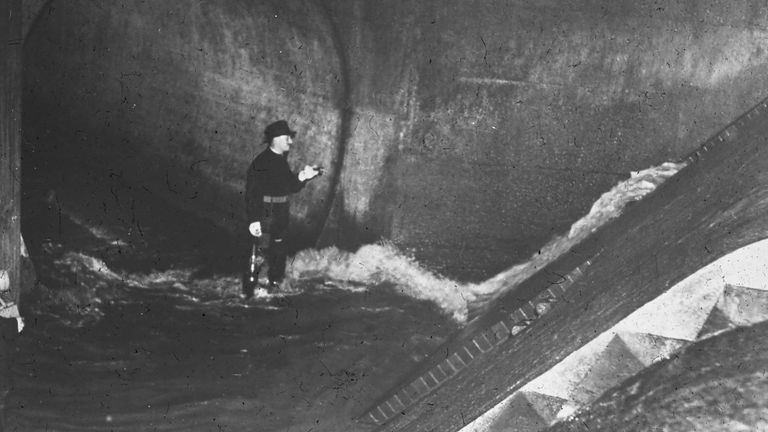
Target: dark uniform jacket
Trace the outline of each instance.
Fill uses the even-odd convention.
[[[248,170],[246,178],[246,194],[245,199],[248,223],[259,221],[264,222],[266,204],[263,197],[267,196],[275,198],[280,197],[285,197],[302,189],[306,183],[298,179],[297,175],[291,171],[285,155],[279,155],[267,148],[254,159]]]

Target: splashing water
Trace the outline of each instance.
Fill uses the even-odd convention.
[[[289,278],[296,279],[318,277],[339,281],[349,282],[355,285],[369,287],[386,282],[394,284],[396,290],[402,294],[416,299],[432,301],[460,322],[466,320],[467,312],[467,286],[434,273],[422,267],[412,258],[405,255],[390,243],[363,245],[354,253],[341,251],[334,247],[318,250],[307,250],[297,253],[288,270]]]
[[[289,288],[303,285],[296,282],[308,279],[322,280],[334,288],[351,291],[376,289],[383,284],[393,287],[395,291],[404,296],[433,302],[458,323],[467,322],[469,306],[481,307],[501,295],[514,289],[522,282],[561,256],[597,229],[620,215],[627,203],[641,199],[686,165],[683,163],[665,163],[659,166],[632,173],[630,177],[602,195],[592,206],[590,212],[573,224],[568,232],[551,240],[527,261],[517,265],[481,283],[464,283],[455,281],[426,269],[391,243],[384,243],[364,245],[354,252],[346,252],[333,247],[318,250],[312,249],[301,251],[290,259],[286,277],[287,294],[298,294],[302,291]],[[236,297],[240,289],[239,275],[221,275],[204,278],[194,277],[194,269],[177,269],[151,272],[147,274],[113,271],[102,261],[79,252],[69,252],[55,260],[55,266],[67,273],[76,275],[75,280],[64,280],[56,290],[42,287],[43,296],[48,297],[46,304],[58,305],[64,311],[54,312],[49,308],[48,313],[61,314],[61,321],[76,326],[102,317],[101,304],[129,298],[128,289],[161,289],[195,303],[219,301]],[[112,236],[99,236],[112,240]]]
[[[208,278],[198,278],[194,276],[196,269],[188,268],[174,269],[144,273],[140,272],[117,271],[109,268],[105,262],[86,253],[69,251],[53,260],[52,280],[44,284],[37,284],[35,296],[42,297],[42,301],[31,302],[37,311],[56,317],[64,324],[70,327],[81,327],[99,320],[104,316],[103,308],[105,304],[131,301],[131,290],[140,289],[159,290],[186,303],[195,303],[220,302],[224,299],[237,298],[240,291],[240,279],[235,276],[215,276]]]
[[[526,279],[557,259],[603,225],[618,217],[629,202],[636,201],[653,191],[657,187],[684,167],[686,163],[677,163],[667,162],[662,165],[631,173],[630,178],[621,182],[600,197],[592,206],[589,213],[574,223],[567,234],[556,237],[546,244],[526,262],[519,264],[476,286],[472,292],[479,301],[486,302],[513,289]]]
[[[406,256],[391,244],[367,245],[353,253],[343,252],[335,248],[302,251],[295,257],[291,270],[291,278],[312,277],[325,277],[369,286],[385,281],[394,283],[403,295],[433,301],[458,322],[466,322],[470,303],[476,306],[488,303],[502,294],[514,289],[522,282],[561,256],[600,227],[619,216],[628,203],[642,198],[684,167],[685,163],[668,163],[631,173],[630,178],[621,182],[604,194],[593,204],[589,213],[574,223],[568,233],[552,239],[527,261],[511,268],[482,283],[461,283],[436,274],[422,267],[413,259]]]
[[[33,306],[38,308],[38,312],[43,312],[58,318],[64,324],[71,327],[80,327],[88,323],[99,320],[104,315],[101,309],[102,304],[106,301],[121,297],[124,293],[125,280],[108,268],[104,262],[96,258],[77,252],[68,252],[53,261],[52,279],[56,282],[47,282],[53,286],[38,284],[35,291],[36,296],[42,297],[44,301],[32,302]]]

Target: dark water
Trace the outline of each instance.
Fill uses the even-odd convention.
[[[314,269],[310,277],[295,267],[285,295],[262,297],[245,304],[238,298],[242,240],[155,199],[150,188],[124,185],[116,174],[83,170],[76,178],[61,175],[53,180],[26,183],[23,233],[37,268],[39,283],[23,304],[27,327],[19,338],[13,369],[14,387],[7,398],[6,415],[8,431],[134,431],[145,430],[214,431],[313,431],[366,430],[352,420],[459,326],[449,313],[432,302],[413,297],[413,287],[375,275],[352,282]],[[318,251],[303,260],[330,260],[341,256]]]
[[[618,216],[627,203],[639,199],[679,169],[681,165],[667,164],[639,172],[603,195],[584,217],[529,259],[482,283],[458,283],[424,268],[390,244],[367,245],[352,253],[332,249],[298,251],[289,262],[288,281],[281,296],[263,296],[246,304],[238,298],[246,237],[235,236],[156,198],[154,185],[125,185],[119,173],[76,166],[76,161],[54,165],[27,163],[23,185],[22,229],[40,281],[22,303],[27,326],[19,339],[13,368],[15,384],[6,404],[7,429],[23,431],[127,431],[147,430],[212,431],[361,431],[367,428],[353,420],[466,321],[467,317],[557,258],[602,224]]]

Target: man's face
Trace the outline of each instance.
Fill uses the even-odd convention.
[[[276,153],[283,154],[289,151],[292,143],[292,138],[288,135],[282,135],[277,137],[273,138],[271,146]]]

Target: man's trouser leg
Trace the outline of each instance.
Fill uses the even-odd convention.
[[[269,263],[268,276],[270,283],[279,283],[283,280],[285,272],[287,257],[286,249],[282,238],[274,238],[270,244]]]
[[[270,214],[271,218],[269,226],[270,238],[268,254],[268,261],[269,267],[268,272],[268,276],[270,283],[278,283],[282,282],[285,272],[287,257],[287,249],[283,239],[288,225],[289,217],[289,210],[288,203],[277,203],[270,206]]]

